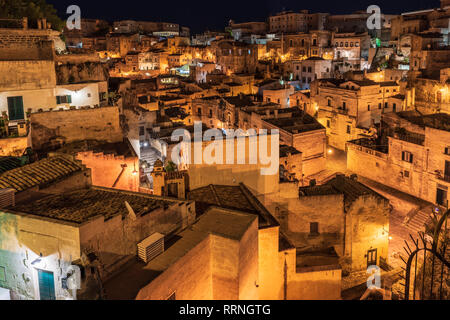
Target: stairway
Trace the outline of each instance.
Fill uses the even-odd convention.
[[[427,206],[427,207],[419,209],[414,215],[405,225],[408,229],[414,233],[416,233],[420,231],[425,231],[425,224],[429,222],[431,219],[431,207]]]
[[[144,170],[145,175],[146,174],[147,178],[150,183],[151,186],[152,184],[151,171],[152,173],[153,169],[155,161],[159,159],[163,161],[161,152],[150,146],[149,147],[143,148],[141,149],[140,160],[145,161],[148,163],[149,167]]]

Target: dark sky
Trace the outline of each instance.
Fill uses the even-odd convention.
[[[91,18],[102,18],[110,21],[127,19],[174,22],[191,28],[192,33],[201,32],[207,29],[214,30],[222,30],[230,19],[240,22],[247,21],[262,21],[271,13],[275,13],[284,9],[297,11],[303,9],[307,9],[313,12],[327,12],[339,14],[353,12],[359,10],[364,10],[370,5],[374,4],[378,5],[383,13],[398,13],[422,9],[439,7],[439,0],[318,0],[314,1],[294,0],[189,0],[182,1],[178,0],[59,0],[46,0],[57,8],[61,18],[67,18],[66,8],[73,4],[80,6],[82,17]]]

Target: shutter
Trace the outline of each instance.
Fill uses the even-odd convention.
[[[67,103],[72,103],[71,95],[67,95]]]
[[[61,104],[61,97],[60,96],[56,96],[56,101],[57,105]]]
[[[24,119],[23,101],[22,96],[17,96],[19,97],[7,97],[8,105],[9,120],[20,120]]]

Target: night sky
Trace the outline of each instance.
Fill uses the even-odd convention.
[[[75,4],[81,7],[82,17],[91,18],[99,18],[111,21],[128,19],[139,20],[173,22],[191,28],[191,33],[197,33],[206,30],[222,30],[231,18],[236,22],[253,21],[262,21],[270,14],[285,10],[297,11],[302,9],[306,9],[312,12],[328,12],[337,14],[350,13],[360,10],[365,10],[370,5],[375,4],[380,6],[382,12],[390,14],[423,9],[439,7],[439,0],[334,0],[318,0],[314,1],[290,0],[189,0],[182,1],[171,0],[46,0],[57,8],[61,18],[67,18],[66,9],[69,5]]]

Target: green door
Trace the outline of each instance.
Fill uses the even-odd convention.
[[[42,270],[38,270],[39,289],[40,295],[40,300],[56,300],[55,297],[55,292],[54,277],[53,272],[44,271]]]
[[[19,96],[15,97],[7,97],[8,105],[9,120],[22,120],[24,119],[24,115],[23,100],[22,96]]]

